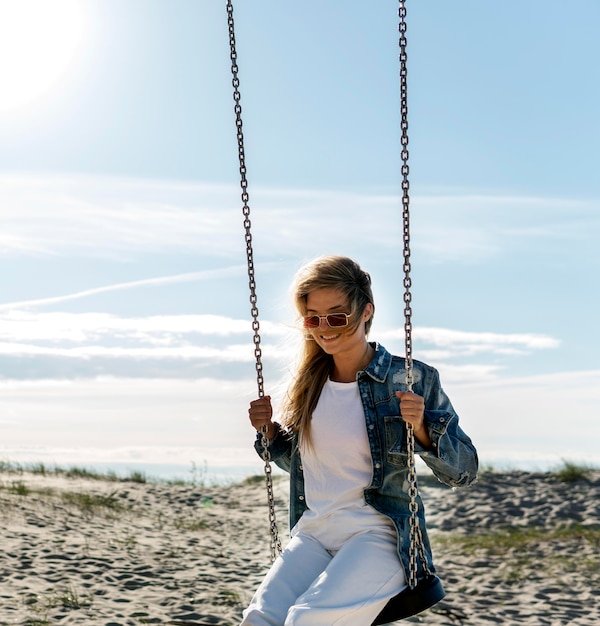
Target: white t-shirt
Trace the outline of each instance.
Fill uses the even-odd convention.
[[[327,550],[337,550],[351,537],[358,532],[383,530],[395,534],[391,521],[367,504],[364,499],[364,490],[372,481],[372,462],[364,415],[357,382],[341,383],[328,380],[325,384],[312,417],[311,430],[312,446],[304,445],[301,450],[307,510],[292,531],[292,535],[302,532],[316,538]]]

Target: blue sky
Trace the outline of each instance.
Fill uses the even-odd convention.
[[[245,408],[255,389],[225,2],[181,0],[71,0],[3,2],[0,8],[0,206],[0,456],[25,460],[89,463],[105,461],[261,466],[253,455]],[[597,355],[600,123],[597,113],[600,4],[592,0],[576,0],[566,9],[559,0],[493,2],[408,2],[409,103],[415,356],[439,368],[443,383],[485,463],[543,468],[564,458],[598,463],[600,376]],[[353,255],[373,276],[377,310],[371,338],[402,353],[402,304],[397,19],[397,2],[255,0],[236,3],[235,13],[267,393],[281,393],[298,341],[287,289],[296,268],[319,253]]]

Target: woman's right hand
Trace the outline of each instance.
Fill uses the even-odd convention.
[[[267,437],[272,440],[276,434],[276,428],[272,420],[273,410],[272,412],[271,397],[268,395],[250,402],[249,415],[252,426],[260,433],[265,425],[267,428]]]

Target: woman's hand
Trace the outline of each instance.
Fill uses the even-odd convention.
[[[407,391],[403,392],[396,392],[396,396],[400,399],[400,413],[403,420],[407,423],[412,425],[415,437],[424,448],[431,448],[431,441],[427,429],[424,422],[424,415],[425,405],[424,398],[412,392]]]
[[[276,434],[276,428],[272,420],[273,410],[272,412],[271,397],[269,396],[265,396],[250,402],[249,417],[253,427],[258,431],[261,432],[263,427],[267,426],[267,437],[272,440]]]

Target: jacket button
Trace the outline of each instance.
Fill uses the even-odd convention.
[[[299,468],[300,471],[303,471],[303,465],[300,465]]]
[[[299,498],[300,501],[304,501],[304,499],[305,499],[303,495],[300,495]]]
[[[381,465],[380,463],[376,463],[375,466],[376,469],[380,469]]]

